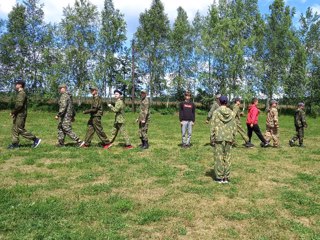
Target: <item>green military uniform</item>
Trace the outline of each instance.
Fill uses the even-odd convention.
[[[299,145],[302,146],[303,146],[304,132],[304,128],[308,127],[307,126],[306,120],[305,113],[302,109],[298,108],[295,112],[294,118],[294,122],[296,130],[296,135],[292,137],[292,138],[289,142],[290,146],[294,146],[293,145],[296,140],[299,140]]]
[[[125,106],[123,100],[119,99],[116,102],[114,108],[112,105],[111,110],[115,113],[115,117],[114,126],[112,132],[111,142],[113,143],[119,131],[122,134],[125,140],[126,147],[131,145],[129,137],[125,128],[124,110]]]
[[[83,143],[82,142],[79,138],[72,130],[72,122],[74,119],[75,115],[75,111],[73,105],[72,95],[70,93],[66,92],[61,94],[59,101],[59,111],[57,115],[59,117],[58,132],[58,144],[61,146],[65,145],[64,144],[65,136],[68,135],[71,139],[75,141],[79,144]]]
[[[145,97],[141,99],[140,106],[140,112],[138,120],[139,124],[139,136],[141,140],[147,142],[148,140],[148,134],[147,136],[149,122],[150,120],[150,110],[149,112],[150,104],[149,99],[146,97]],[[144,121],[144,123],[141,122]]]
[[[241,112],[240,107],[236,104],[234,104],[233,108],[233,112],[235,117],[235,121],[237,126],[237,132],[238,132],[245,142],[246,143],[250,142],[249,141],[249,139],[246,132],[242,127],[241,122]]]
[[[214,124],[212,120],[214,111],[218,109],[221,106],[216,102],[218,101],[214,101],[214,102],[211,107],[209,113],[208,111],[207,120],[209,122],[210,126],[210,131],[212,134],[212,130],[214,126]],[[213,137],[211,133],[210,135],[210,142],[212,146],[213,143]]]
[[[213,126],[211,134],[212,134],[214,145],[214,153],[215,163],[214,168],[215,176],[217,180],[225,180],[227,181],[230,175],[230,169],[231,161],[230,163],[232,143],[234,142],[237,129],[237,126],[235,120],[234,115],[232,110],[223,105],[216,110],[213,114],[212,118]]]
[[[97,96],[93,96],[92,101],[91,108],[82,112],[85,114],[90,114],[90,118],[88,121],[87,125],[88,125],[86,134],[85,139],[85,145],[90,145],[91,141],[95,132],[98,136],[101,141],[102,145],[106,145],[111,143],[110,142],[107,136],[103,130],[103,128],[101,122],[101,118],[103,114],[103,110],[102,101],[100,96],[96,95]]]
[[[27,96],[23,88],[21,88],[18,93],[16,99],[15,103],[15,107],[12,111],[11,114],[13,118],[12,135],[12,144],[14,145],[18,145],[19,143],[19,135],[29,140],[35,141],[37,139],[36,136],[31,133],[26,131],[25,126],[25,124],[27,116]]]
[[[273,146],[278,148],[279,144],[279,124],[278,115],[278,111],[276,107],[271,107],[268,112],[266,122],[266,131],[265,138],[267,142],[270,142],[272,138],[273,142]]]

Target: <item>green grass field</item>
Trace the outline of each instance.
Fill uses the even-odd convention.
[[[98,147],[98,138],[94,138],[93,147],[80,149],[71,145],[65,148],[55,148],[57,123],[54,119],[54,113],[29,111],[26,129],[42,138],[42,144],[36,149],[30,149],[31,142],[21,139],[22,148],[10,151],[6,149],[11,139],[11,121],[8,111],[0,111],[0,239],[206,239],[320,239],[320,137],[319,120],[308,118],[309,127],[306,131],[305,144],[307,148],[289,147],[288,140],[295,133],[292,116],[280,116],[280,140],[282,145],[280,149],[260,148],[258,138],[254,135],[253,142],[257,147],[249,150],[241,146],[242,140],[238,137],[239,147],[233,149],[232,156],[231,183],[227,185],[216,184],[209,175],[213,167],[213,152],[209,144],[209,126],[204,124],[205,115],[198,115],[192,138],[193,147],[189,149],[180,149],[180,129],[177,115],[167,115],[153,114],[149,131],[150,149],[142,151],[137,148],[125,151],[122,147],[123,139],[118,138],[115,145],[109,150],[104,150]],[[127,113],[127,126],[133,145],[137,146],[139,142],[135,120],[137,114]],[[88,115],[78,114],[72,129],[82,138],[85,134]],[[104,128],[109,134],[113,123],[113,114],[107,113],[103,119]],[[260,128],[265,131],[265,115],[260,116]],[[65,143],[73,143],[68,138]]]

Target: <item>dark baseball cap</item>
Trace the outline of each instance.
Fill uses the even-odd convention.
[[[89,90],[93,91],[91,90],[94,90],[98,91],[98,88],[95,86],[91,86],[90,85]]]
[[[122,95],[122,91],[121,91],[117,89],[115,91],[114,89],[114,94],[116,93],[120,93],[118,94]]]
[[[227,104],[228,103],[228,99],[227,96],[220,96],[219,98],[219,102],[222,104]]]
[[[241,98],[240,97],[237,97],[235,98],[234,99],[235,104],[237,101],[241,101]]]

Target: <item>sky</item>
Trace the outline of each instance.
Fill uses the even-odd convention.
[[[127,25],[127,34],[128,40],[131,40],[139,24],[139,15],[146,10],[150,8],[152,0],[113,0],[115,8],[120,10],[124,15]],[[180,6],[187,12],[190,22],[198,10],[202,15],[206,15],[208,8],[215,0],[161,0],[165,8],[165,12],[168,16],[171,23],[173,23],[177,15],[177,8]],[[58,23],[62,18],[63,9],[69,5],[73,6],[75,1],[76,0],[40,0],[44,5],[43,9],[45,14],[45,22]],[[315,11],[316,11],[320,14],[320,0],[286,0],[286,4],[296,9],[296,13],[294,23],[297,23],[299,18],[302,13],[304,14],[307,8],[310,7]],[[6,19],[13,6],[22,0],[0,0],[0,19]],[[269,13],[269,5],[274,1],[270,0],[258,0],[261,13],[264,14]],[[99,11],[103,9],[104,0],[89,0],[90,2],[98,7]]]

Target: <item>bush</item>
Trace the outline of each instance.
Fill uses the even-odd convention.
[[[319,105],[315,105],[311,107],[311,116],[315,118],[317,118],[320,114],[320,106]]]

